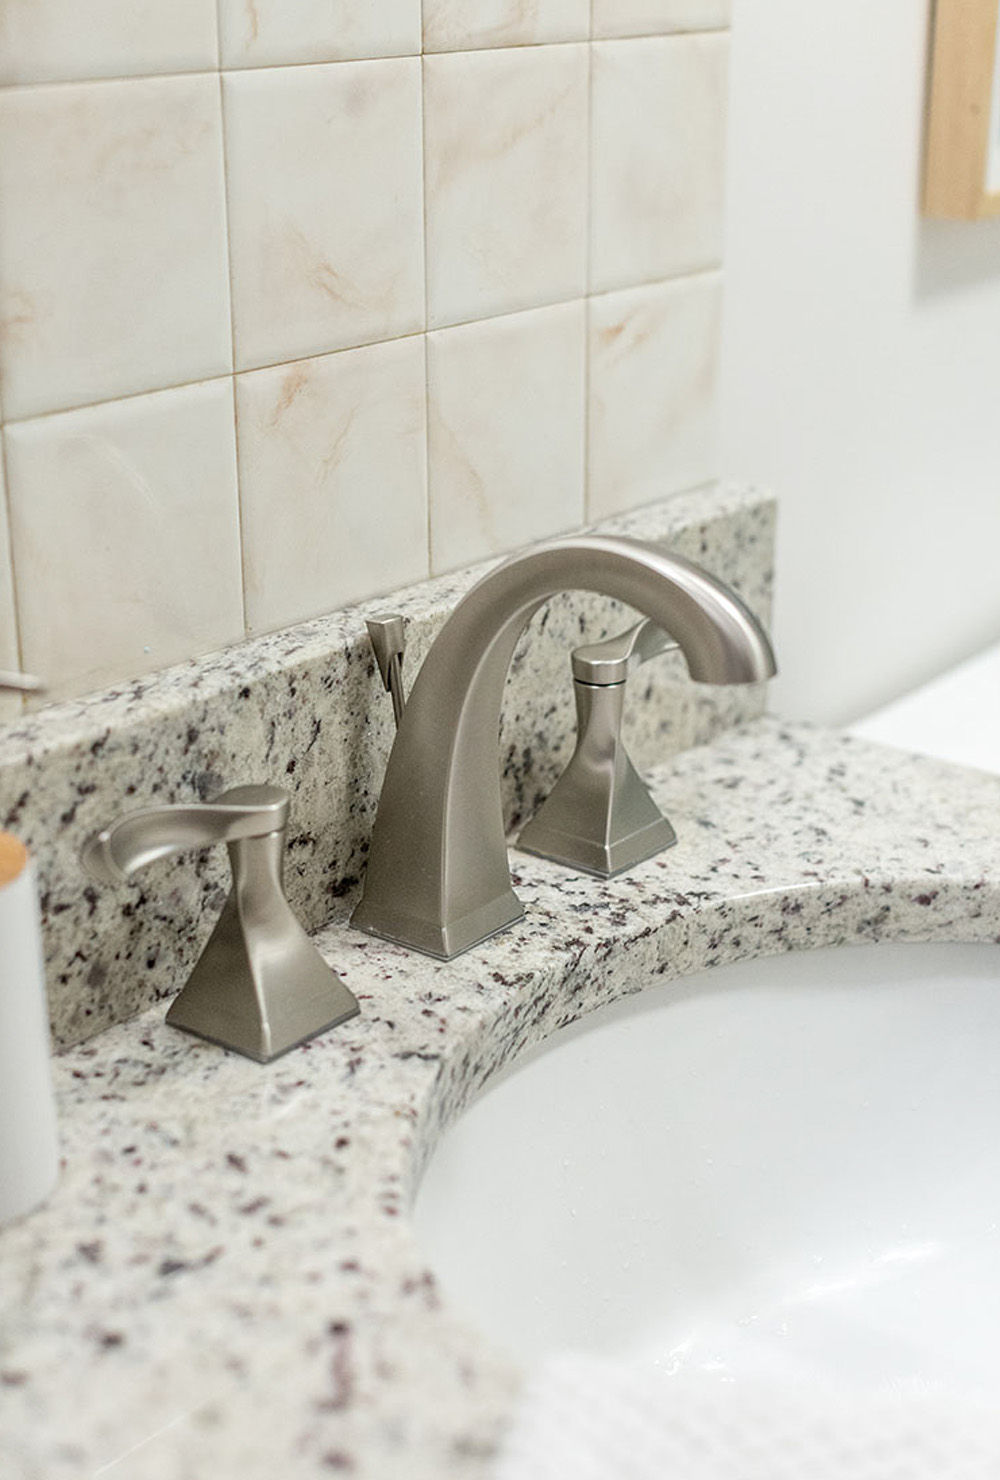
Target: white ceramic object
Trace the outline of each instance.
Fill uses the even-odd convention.
[[[953,762],[1000,773],[1000,643],[972,657],[927,684],[855,722],[848,732],[860,738],[897,746]]]
[[[932,945],[825,949],[738,964],[648,988],[573,1025],[504,1073],[442,1139],[418,1194],[414,1226],[448,1298],[525,1363],[563,1347],[649,1361],[672,1372],[701,1371],[732,1379],[796,1375],[878,1387],[895,1383],[1000,1388],[1000,1180],[996,1175],[1000,1096],[1000,951],[993,945]]]
[[[58,1173],[57,1127],[50,1063],[49,1029],[45,995],[43,963],[34,872],[19,844],[2,834],[0,864],[10,855],[14,860],[0,891],[0,1224],[27,1213],[49,1194]]]

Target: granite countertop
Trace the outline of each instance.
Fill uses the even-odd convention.
[[[65,1165],[58,1188],[41,1211],[0,1233],[0,1468],[6,1480],[126,1477],[130,1480],[275,1480],[342,1474],[381,1480],[483,1480],[521,1374],[447,1304],[411,1235],[406,1214],[421,1165],[441,1128],[513,1053],[596,1006],[648,982],[747,956],[825,944],[877,939],[1000,941],[1000,779],[822,731],[765,718],[680,755],[654,774],[653,789],[680,835],[677,848],[606,884],[516,852],[511,858],[526,920],[446,966],[348,930],[347,910],[316,939],[361,1001],[361,1016],[264,1068],[165,1027],[161,1005],[61,1055],[56,1065]]]

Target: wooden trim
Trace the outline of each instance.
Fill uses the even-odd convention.
[[[986,186],[997,37],[998,0],[937,0],[935,11],[923,207],[926,215],[970,220],[1000,214],[1000,190],[989,192]]]

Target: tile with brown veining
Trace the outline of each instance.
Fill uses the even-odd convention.
[[[719,264],[722,253],[724,156],[729,40],[725,34],[600,42],[593,47],[592,174],[591,193],[591,291],[604,291],[651,281]]]
[[[379,58],[420,54],[420,0],[380,0],[376,3],[357,4],[355,0],[220,0],[219,13],[223,66],[234,67]]]
[[[14,563],[25,666],[47,680],[46,700],[81,693],[238,641],[244,636],[231,382],[228,378],[8,425],[5,432]]]
[[[583,44],[431,56],[424,59],[427,227],[428,323],[435,327],[580,297],[584,291],[586,268],[588,49]]]
[[[581,525],[583,518],[585,304],[580,301],[433,332],[428,338],[429,471],[432,572],[451,569]]]
[[[240,375],[237,384],[247,619],[251,631],[268,631],[427,576],[424,380],[424,352],[419,336]]]
[[[595,38],[607,38],[723,29],[731,23],[731,0],[593,0],[593,34]]]
[[[143,76],[151,74],[209,69],[218,65],[215,0],[142,0],[88,0],[84,6],[77,0],[0,0],[0,83],[21,83],[119,76]]]
[[[722,290],[721,274],[712,271],[671,282],[602,295],[590,301],[590,399],[588,475],[588,517],[600,519],[709,480],[715,473],[715,419]]]
[[[260,70],[226,75],[224,86],[229,166],[229,201],[237,368],[251,368],[418,332],[423,326],[420,63],[415,57]]]
[[[225,235],[221,116],[217,80],[207,75],[5,89],[0,95],[0,359],[6,417],[22,417],[215,376],[231,369],[231,336]]]
[[[476,5],[469,5],[466,0],[423,0],[424,49],[428,52],[585,40],[589,30],[589,0],[477,0]]]

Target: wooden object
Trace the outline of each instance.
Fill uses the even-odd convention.
[[[26,866],[27,860],[27,851],[22,843],[12,835],[0,832],[0,888],[17,878]]]
[[[996,62],[998,0],[936,0],[923,202],[926,215],[958,219],[978,219],[1000,214],[1000,177],[991,182],[991,160],[995,176],[1000,165],[1000,141],[994,107],[997,69]]]

